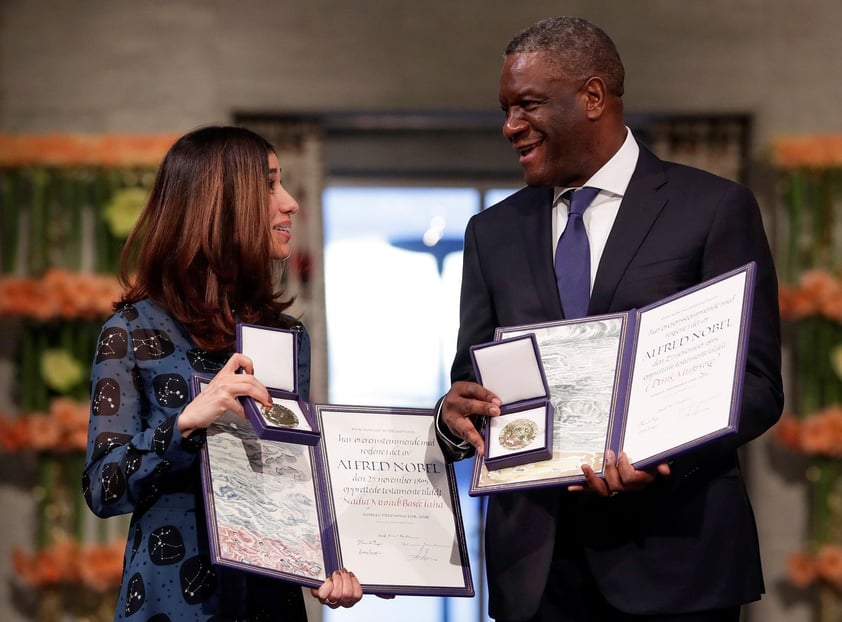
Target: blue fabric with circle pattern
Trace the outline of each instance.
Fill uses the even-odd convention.
[[[125,553],[123,577],[114,619],[133,622],[306,620],[301,587],[211,564],[200,477],[199,452],[205,439],[204,430],[183,438],[176,428],[177,418],[189,400],[189,378],[195,373],[214,375],[231,355],[214,356],[197,348],[180,325],[153,303],[146,300],[119,309],[103,326],[97,346],[91,380],[91,412],[83,490],[88,505],[100,517],[132,514]],[[300,395],[306,400],[309,393],[310,346],[307,331],[298,324],[299,346],[298,371]]]

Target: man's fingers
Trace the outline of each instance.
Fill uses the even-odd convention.
[[[620,492],[624,490],[623,482],[620,474],[618,468],[617,460],[613,451],[610,450],[606,452],[604,462],[603,471],[606,487],[608,492]]]
[[[502,403],[495,394],[478,383],[465,381],[457,381],[452,386],[449,394],[457,394],[469,398],[487,402],[494,402],[498,406]]]

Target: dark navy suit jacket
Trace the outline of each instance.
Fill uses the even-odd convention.
[[[617,609],[630,613],[671,613],[722,608],[758,599],[764,590],[754,516],[739,468],[737,448],[765,431],[779,419],[783,403],[780,369],[780,325],[775,270],[757,202],[747,187],[696,169],[662,161],[641,145],[639,159],[599,263],[589,307],[589,316],[641,307],[752,261],[757,264],[754,300],[738,434],[678,457],[672,465],[672,475],[643,491],[604,499],[555,487],[490,495],[486,529],[487,568],[491,616],[513,621],[532,617],[545,587],[557,531],[582,551],[603,596]],[[451,380],[474,380],[469,349],[474,344],[492,341],[495,328],[563,319],[555,278],[552,251],[552,188],[526,188],[473,217],[466,228],[459,336]],[[454,452],[442,442],[453,460],[470,455]]]

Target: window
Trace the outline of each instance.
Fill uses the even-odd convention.
[[[323,195],[323,216],[325,236],[325,285],[329,367],[328,388],[330,403],[420,407],[432,407],[449,387],[449,368],[455,351],[461,274],[462,241],[467,220],[482,208],[511,193],[513,189],[487,190],[471,187],[330,186]],[[472,460],[455,464],[472,571],[477,598],[411,598],[411,603],[402,606],[392,601],[368,597],[353,608],[339,613],[324,609],[324,620],[358,621],[389,618],[398,610],[403,622],[487,620],[484,594],[484,563],[481,556],[482,500],[467,496]]]

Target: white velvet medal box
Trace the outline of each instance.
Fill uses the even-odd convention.
[[[319,440],[320,434],[312,404],[300,398],[297,373],[298,351],[297,331],[242,323],[237,325],[237,350],[250,358],[253,363],[255,377],[267,387],[273,403],[269,409],[249,396],[240,397],[243,407],[259,438],[315,445]]]
[[[538,346],[534,335],[528,334],[519,337],[472,346],[471,354],[477,381],[498,396],[502,403],[500,416],[487,418],[483,430],[485,445],[484,463],[487,469],[493,470],[546,460],[552,458],[552,439],[553,409]]]

